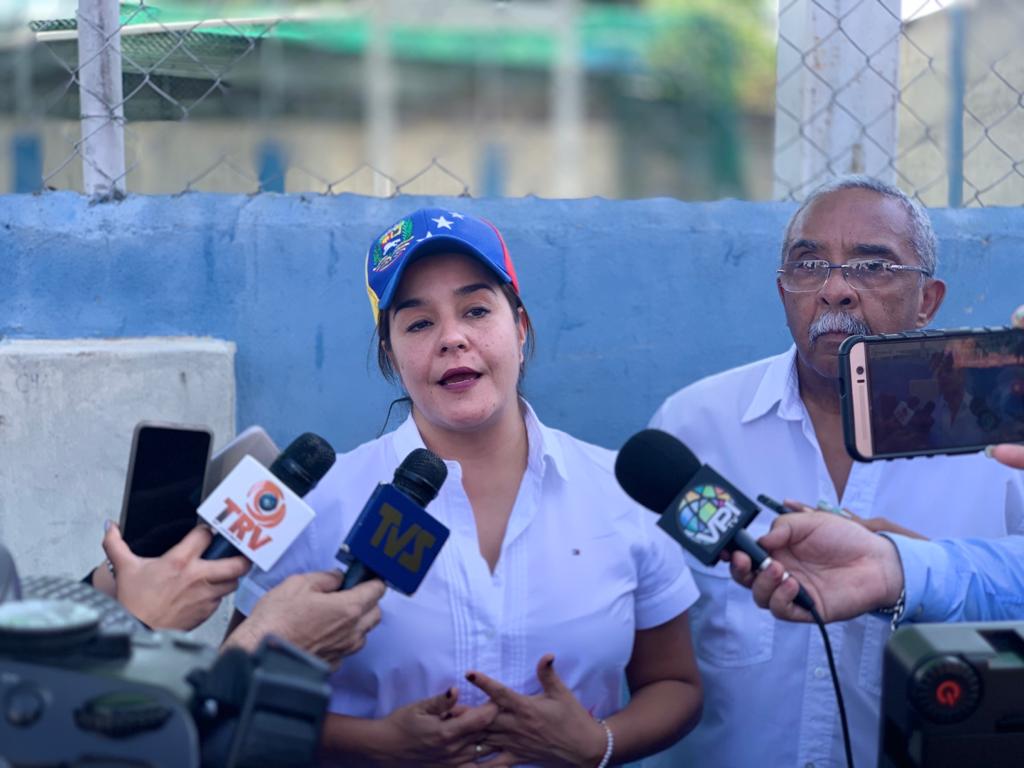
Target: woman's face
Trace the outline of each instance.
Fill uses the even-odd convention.
[[[417,412],[435,427],[453,431],[474,431],[494,425],[511,410],[518,414],[517,387],[525,339],[525,324],[521,314],[513,311],[493,274],[472,257],[459,254],[445,254],[426,257],[407,266],[389,312],[391,359]]]

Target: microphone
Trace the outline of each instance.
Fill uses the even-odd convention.
[[[202,555],[203,560],[220,559],[242,553],[262,570],[268,571],[314,517],[313,510],[302,500],[319,482],[336,461],[335,451],[325,439],[313,433],[308,432],[299,436],[280,453],[268,469],[250,456],[245,456],[198,508],[197,512],[218,533]]]
[[[416,591],[448,537],[450,531],[423,509],[436,497],[447,476],[447,468],[441,459],[425,448],[418,448],[409,453],[397,468],[391,484],[379,484],[369,498],[338,552],[337,559],[350,564],[340,589],[348,589],[373,578],[380,578],[391,587],[410,596]]]
[[[615,474],[620,485],[636,502],[661,515],[657,524],[704,565],[717,564],[721,552],[739,550],[750,556],[755,569],[760,570],[770,561],[768,554],[745,529],[761,509],[708,465],[703,465],[691,450],[673,436],[660,430],[648,429],[633,435],[623,446],[616,459]],[[805,610],[812,611],[813,602],[802,586],[794,602]]]

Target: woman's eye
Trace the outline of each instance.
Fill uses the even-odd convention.
[[[425,320],[421,320],[413,323],[407,326],[407,332],[414,332],[422,330],[430,325],[429,321]]]
[[[485,316],[489,314],[490,310],[484,307],[474,307],[466,313],[471,317],[481,317]]]

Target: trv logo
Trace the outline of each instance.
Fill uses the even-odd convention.
[[[277,526],[285,519],[286,507],[283,491],[274,483],[266,479],[253,485],[247,494],[245,509],[228,496],[224,501],[224,509],[215,517],[218,523],[227,524],[227,520],[234,514],[235,519],[231,521],[227,531],[250,550],[255,551],[271,542],[273,538],[264,531]]]

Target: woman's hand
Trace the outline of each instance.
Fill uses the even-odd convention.
[[[374,762],[381,765],[398,765],[444,767],[472,765],[484,752],[476,747],[484,738],[486,729],[493,721],[498,712],[498,706],[492,702],[471,708],[457,705],[458,690],[453,687],[438,696],[421,700],[397,709],[378,723],[383,729],[381,742],[384,746],[380,754],[374,756]]]
[[[554,656],[546,653],[537,665],[537,676],[543,691],[535,696],[521,695],[480,672],[467,673],[467,679],[487,694],[500,711],[486,729],[481,744],[480,756],[498,753],[480,764],[489,768],[496,768],[534,762],[545,766],[584,766],[592,768],[600,763],[607,745],[607,735],[603,726],[592,718],[558,676],[553,667]]]

